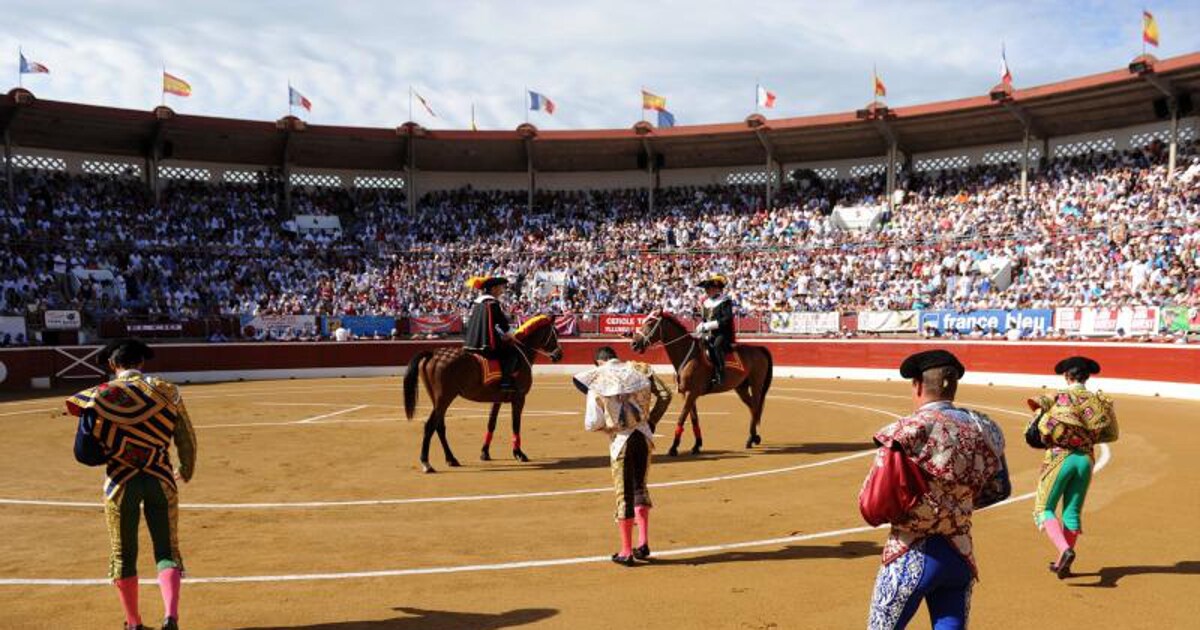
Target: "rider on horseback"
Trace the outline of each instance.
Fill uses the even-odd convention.
[[[720,386],[724,380],[726,354],[730,351],[735,340],[735,329],[733,303],[723,292],[728,282],[724,275],[714,274],[699,283],[699,287],[705,289],[707,299],[702,303],[701,314],[702,323],[697,326],[696,332],[704,339],[709,357],[713,365],[714,371],[712,383],[714,387]]]
[[[518,364],[518,354],[513,345],[513,338],[509,319],[498,299],[504,292],[509,280],[502,276],[484,278],[476,276],[467,281],[467,286],[481,291],[481,295],[475,299],[464,333],[464,347],[467,351],[478,353],[487,358],[498,360],[502,373],[499,386],[502,391],[512,391],[516,389],[513,376]]]

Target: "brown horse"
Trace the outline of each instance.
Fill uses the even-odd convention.
[[[455,467],[461,465],[451,451],[446,435],[445,414],[453,400],[460,396],[472,401],[493,403],[489,420],[488,436],[483,449],[482,459],[490,459],[488,448],[500,405],[509,402],[512,409],[513,457],[527,463],[528,458],[521,449],[520,436],[521,415],[526,396],[532,386],[532,366],[539,354],[547,356],[555,363],[562,359],[562,353],[552,317],[540,314],[528,320],[517,329],[513,336],[513,342],[522,359],[514,381],[517,390],[509,392],[499,390],[498,373],[488,380],[478,357],[461,348],[446,348],[419,353],[410,361],[404,380],[404,401],[406,417],[412,421],[416,405],[418,380],[423,376],[426,390],[432,400],[433,409],[425,423],[420,459],[423,471],[427,473],[436,472],[429,464],[429,451],[432,435],[438,434],[448,466]]]
[[[640,330],[633,335],[631,346],[639,353],[656,344],[662,343],[674,367],[680,392],[685,394],[684,404],[677,423],[669,455],[676,456],[686,420],[691,416],[695,441],[692,453],[699,453],[703,443],[695,403],[700,396],[734,390],[751,412],[747,449],[762,442],[758,431],[766,396],[772,382],[773,362],[770,352],[763,346],[737,345],[734,353],[745,369],[741,371],[730,370],[727,363],[726,377],[722,385],[714,390],[711,386],[713,367],[709,361],[702,341],[689,333],[686,326],[672,315],[656,310],[645,319]]]

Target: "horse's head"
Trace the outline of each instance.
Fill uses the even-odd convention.
[[[557,363],[562,359],[563,351],[559,341],[553,317],[543,314],[539,314],[524,322],[513,335],[521,344],[549,357],[551,361]]]
[[[661,309],[656,309],[649,314],[643,321],[639,330],[633,333],[630,344],[632,349],[639,353],[644,353],[649,347],[654,345],[663,341],[662,330],[662,324],[664,316]]]

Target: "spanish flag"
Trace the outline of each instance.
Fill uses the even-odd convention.
[[[874,97],[886,97],[886,88],[883,82],[877,73],[873,71]]]
[[[163,92],[183,97],[190,97],[192,88],[189,83],[180,78],[170,74],[164,70],[163,75]]]
[[[666,102],[665,97],[651,93],[643,89],[642,91],[643,107],[644,110],[657,110],[661,111],[666,109]]]
[[[1143,10],[1143,41],[1148,44],[1157,47],[1159,46],[1159,31],[1157,23],[1153,15],[1149,11]]]

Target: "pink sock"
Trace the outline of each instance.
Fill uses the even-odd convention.
[[[521,450],[521,439],[520,435],[513,435],[512,440],[512,448],[515,450]]]
[[[177,568],[169,568],[162,571],[158,574],[158,581],[167,616],[175,619],[179,618],[178,610],[181,586],[181,571]]]
[[[1064,530],[1064,536],[1066,541],[1070,548],[1075,548],[1077,540],[1081,532],[1071,530],[1067,529],[1068,530]]]
[[[618,522],[621,538],[622,547],[619,555],[626,557],[632,555],[632,537],[633,519],[619,519]]]
[[[650,506],[635,506],[635,517],[639,532],[639,547],[648,546],[648,540],[649,536],[648,529],[649,528],[648,521]]]
[[[114,580],[125,615],[127,624],[135,627],[142,623],[139,610],[138,599],[139,588],[137,576],[128,577]]]
[[[1046,519],[1043,523],[1044,530],[1051,541],[1061,554],[1071,546],[1067,540],[1060,522],[1056,519]]]

